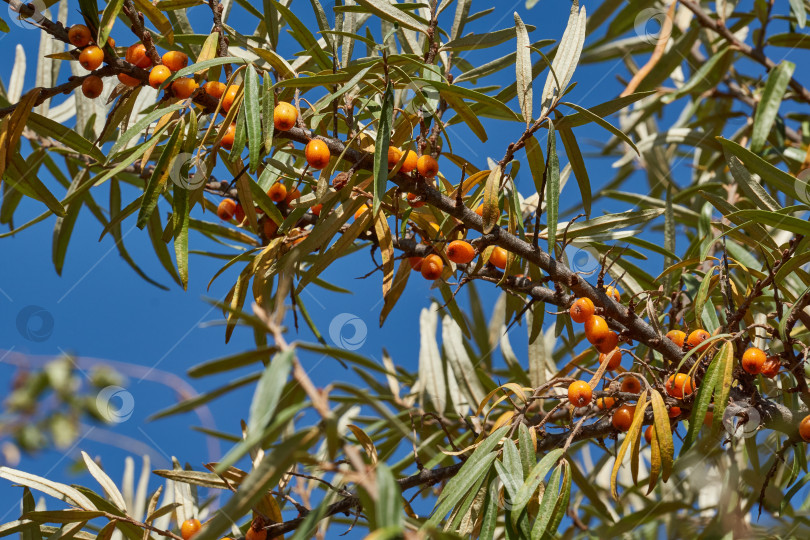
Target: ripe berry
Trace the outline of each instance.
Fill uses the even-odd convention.
[[[161,59],[163,64],[164,65],[173,72],[179,71],[181,69],[185,68],[188,64],[188,56],[182,52],[176,51],[169,51],[164,53]]]
[[[424,155],[418,158],[417,165],[417,169],[419,174],[427,178],[432,178],[436,176],[439,170],[439,166],[437,161],[432,156]]]
[[[234,217],[237,223],[241,223],[243,222],[245,218],[245,214],[244,209],[241,204],[242,203],[237,203],[234,213]]]
[[[268,217],[264,220],[263,225],[263,231],[266,238],[272,238],[277,232],[279,227],[277,223]]]
[[[611,421],[614,428],[620,431],[628,431],[632,423],[635,412],[635,405],[622,405],[614,412]]]
[[[158,65],[153,68],[150,72],[149,77],[149,84],[155,89],[159,88],[162,83],[171,76],[171,71],[166,66],[162,65]]]
[[[653,425],[649,425],[645,431],[644,436],[648,444],[652,444],[652,439],[654,434]]]
[[[422,257],[418,257],[414,256],[416,257],[409,257],[408,259],[409,263],[414,271],[421,271],[421,268],[424,260]]]
[[[103,82],[99,76],[91,75],[83,80],[82,85],[82,91],[85,97],[92,99],[98,98],[101,94],[103,89]]]
[[[89,30],[85,25],[79,24],[70,27],[68,31],[68,41],[74,46],[78,48],[86,47],[91,42],[91,34]]]
[[[430,254],[423,259],[420,271],[422,275],[427,279],[432,281],[437,279],[441,276],[443,269],[443,261],[439,255],[434,254]]]
[[[129,87],[139,87],[143,82],[139,79],[131,76],[125,73],[119,73],[117,77],[119,81]]]
[[[198,87],[197,82],[192,78],[179,78],[172,83],[171,87],[175,97],[182,99],[188,99]]]
[[[227,87],[223,96],[222,97],[222,108],[225,112],[229,111],[237,95],[239,87],[232,85]]]
[[[222,200],[218,206],[217,210],[217,214],[219,218],[223,220],[228,221],[232,219],[235,213],[236,209],[236,202],[231,199],[227,198]]]
[[[145,69],[149,68],[153,63],[147,53],[145,46],[141,43],[136,43],[127,48],[125,55],[125,60],[130,63],[140,68]]]
[[[481,204],[475,209],[475,213],[480,216],[482,217],[483,215],[483,204]]]
[[[392,146],[388,148],[387,157],[387,165],[389,170],[394,168],[399,161],[402,156],[402,152],[397,148]]]
[[[673,406],[669,408],[668,413],[669,418],[675,418],[679,416],[680,416],[681,412],[680,408],[676,406]]]
[[[635,377],[632,376],[624,378],[621,387],[621,391],[624,392],[636,394],[641,391],[641,382]]]
[[[457,264],[466,264],[472,261],[475,257],[475,250],[472,245],[465,241],[459,240],[454,240],[448,246],[446,252],[449,260]]]
[[[284,202],[288,205],[301,196],[301,192],[296,188],[293,188],[292,190],[288,192],[287,196],[285,197]]]
[[[596,404],[599,409],[608,409],[612,407],[615,403],[615,399],[611,397],[602,397],[596,399]]]
[[[425,201],[421,200],[419,195],[412,193],[408,193],[407,196],[408,203],[414,208],[418,208],[424,205]]]
[[[313,215],[317,216],[321,216],[320,215],[323,205],[323,204],[318,203],[320,204],[313,205],[310,209]]]
[[[746,372],[753,375],[759,374],[761,372],[767,358],[764,352],[760,349],[753,347],[746,350],[742,356],[741,365]]]
[[[610,371],[615,371],[619,367],[622,357],[622,352],[619,348],[614,348],[613,350],[607,353],[601,353],[599,357],[599,361],[600,365],[606,363],[607,361],[607,365],[606,369]]]
[[[686,338],[685,332],[678,330],[670,330],[666,335],[666,337],[675,343],[679,348],[683,348]]]
[[[267,530],[262,528],[254,529],[252,525],[248,530],[245,535],[245,540],[266,540],[267,536]]]
[[[612,286],[608,286],[605,291],[606,295],[610,297],[616,301],[616,302],[620,302],[621,301],[621,297],[617,287],[616,288]]]
[[[329,163],[331,155],[328,147],[325,142],[317,139],[313,139],[305,146],[305,157],[307,162],[312,169],[320,170],[326,167]]]
[[[218,81],[210,81],[203,85],[204,91],[209,95],[218,100],[224,93],[226,88],[225,84]]]
[[[698,353],[703,351],[708,347],[708,343],[699,347],[698,346],[710,337],[710,335],[706,330],[699,329],[690,333],[687,339],[687,344],[690,349],[698,347],[697,348]]]
[[[399,172],[405,173],[409,173],[417,168],[418,157],[416,153],[411,150],[407,150],[405,158]]]
[[[94,45],[91,45],[84,48],[79,55],[79,63],[86,69],[90,71],[94,70],[101,66],[104,58],[104,53],[100,48]]]
[[[357,209],[354,215],[354,219],[356,220],[361,219],[368,209],[368,205],[364,205]]]
[[[287,102],[280,102],[275,108],[273,117],[275,129],[281,131],[286,131],[294,127],[296,124],[298,116],[298,112],[295,106]]]
[[[235,124],[232,123],[227,129],[220,142],[220,145],[227,150],[229,150],[232,148],[235,138]]]
[[[595,307],[591,300],[583,297],[576,300],[569,309],[569,313],[573,321],[577,323],[583,323],[585,322],[594,315]]]
[[[610,331],[603,339],[599,340],[594,344],[597,350],[601,353],[608,353],[612,351],[617,348],[619,340],[618,334],[616,332]]]
[[[778,356],[769,356],[766,360],[762,367],[761,372],[762,375],[769,378],[772,378],[776,376],[780,370],[781,364],[780,360]]]
[[[670,396],[677,398],[682,398],[692,393],[693,389],[693,383],[690,377],[683,373],[678,373],[670,376],[665,385],[665,389]]]
[[[190,519],[183,522],[181,526],[181,535],[184,540],[188,540],[194,536],[201,528],[201,524],[199,520],[195,519]]]
[[[507,262],[507,251],[499,246],[496,246],[493,250],[490,255],[489,262],[498,268],[505,269]]]
[[[285,185],[280,182],[275,182],[267,192],[272,201],[278,203],[285,200],[287,196],[287,190]]]
[[[592,398],[592,390],[588,383],[581,381],[575,381],[568,386],[568,398],[570,403],[575,407],[583,407],[589,404]]]
[[[810,442],[810,415],[803,418],[799,425],[799,434],[802,439],[806,442]]]

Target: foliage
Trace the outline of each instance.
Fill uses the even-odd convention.
[[[1,222],[7,237],[56,215],[52,260],[61,273],[76,216],[86,207],[137,274],[151,282],[124,247],[121,223],[130,218],[149,235],[160,263],[178,285],[188,287],[190,249],[201,236],[227,246],[230,258],[212,282],[232,267],[241,272],[220,307],[226,319],[226,341],[239,324],[254,330],[256,349],[199,364],[188,375],[200,379],[251,365],[253,373],[156,413],[155,418],[187,412],[241,387],[256,385],[241,435],[221,462],[154,472],[167,479],[166,490],[149,495],[119,488],[86,453],[84,463],[103,489],[68,486],[5,467],[0,476],[23,487],[23,515],[0,530],[29,537],[179,537],[179,524],[192,517],[206,521],[195,539],[331,534],[341,525],[367,528],[370,537],[616,537],[629,532],[652,537],[752,536],[765,533],[756,512],[769,513],[768,533],[807,535],[806,452],[798,427],[810,404],[805,372],[810,306],[810,184],[810,92],[796,79],[796,63],[781,59],[785,47],[807,48],[805,3],[754,1],[749,13],[733,2],[716,2],[717,13],[696,1],[573,3],[566,26],[550,28],[537,5],[531,19],[485,33],[464,33],[474,19],[498,20],[498,7],[471,14],[471,0],[412,3],[377,0],[340,1],[329,12],[319,0],[236,2],[247,15],[237,28],[229,25],[230,3],[127,0],[77,3],[85,24],[100,44],[112,35],[120,45],[104,45],[104,64],[91,74],[71,63],[74,77],[60,83],[59,64],[78,58],[65,28],[30,5],[9,0],[12,11],[43,30],[36,88],[21,92],[26,63],[19,57],[0,103]],[[412,373],[385,355],[381,364],[345,348],[291,339],[282,324],[289,308],[320,338],[300,293],[309,286],[340,290],[329,282],[329,266],[361,249],[379,251],[383,301],[380,325],[406,292],[414,264],[442,296],[421,311],[418,369]],[[582,64],[607,67],[623,60],[630,72],[623,94],[588,107],[567,99]],[[185,53],[193,62],[152,89],[147,71],[125,60],[127,25],[155,64],[161,60],[155,46]],[[348,366],[366,385],[317,388],[300,365],[299,351],[318,351]],[[493,121],[515,135],[498,161],[467,158],[459,133],[485,141]],[[595,190],[581,142],[583,125],[602,129],[598,156],[612,159],[615,173]],[[571,321],[569,309],[577,298],[588,298],[608,324],[598,339]],[[186,76],[198,83],[223,80],[236,92],[219,97],[201,87],[183,99],[177,82]],[[750,347],[767,351],[779,373],[749,372],[740,363]],[[618,338],[624,365],[612,372],[593,346]],[[595,402],[575,409],[565,389],[579,378],[588,383]],[[474,282],[504,291],[487,321]],[[14,220],[23,196],[43,203],[43,214],[23,224]],[[710,339],[681,346],[665,334],[672,329],[707,330]],[[505,329],[524,324],[529,355],[517,358]],[[294,104],[298,117],[292,128],[280,129],[273,110],[280,101]],[[409,152],[441,159],[437,177],[408,164]],[[468,239],[477,257],[465,263],[452,260],[448,243]],[[79,88],[93,75],[106,81],[102,99],[87,99]],[[29,488],[64,501],[57,511],[35,507]],[[322,140],[330,158],[323,170],[302,145]],[[214,513],[196,491],[203,486],[227,494]],[[193,24],[188,12],[205,7],[214,23]],[[695,392],[671,389],[675,373],[692,382]],[[513,42],[515,51],[491,61],[485,53]],[[593,207],[608,200],[625,210],[597,215]],[[289,52],[278,46],[286,29],[300,48]],[[290,195],[274,201],[268,191],[279,181]],[[109,205],[95,200],[101,184],[109,185]],[[138,189],[138,198],[122,201],[123,187]],[[69,2],[60,0],[57,19],[64,22]],[[621,427],[618,407],[634,403]],[[494,348],[503,353],[503,365],[491,360]],[[598,398],[615,400],[610,407],[596,407]],[[50,98],[73,91],[60,105]]]

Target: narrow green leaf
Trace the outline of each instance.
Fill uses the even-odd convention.
[[[548,160],[546,166],[546,191],[545,195],[546,203],[547,225],[548,247],[549,253],[552,257],[556,257],[556,237],[558,216],[560,188],[560,176],[559,161],[556,150],[556,136],[553,123],[549,117],[548,122],[548,135],[547,148]]]
[[[522,113],[528,128],[532,121],[533,95],[533,77],[530,46],[527,28],[516,11],[514,14],[515,28],[517,39],[516,62],[515,61],[518,99]]]
[[[373,202],[372,213],[376,215],[379,210],[382,196],[385,192],[388,179],[388,172],[387,159],[393,119],[394,99],[392,82],[389,81],[382,99],[382,105],[378,125],[377,136],[375,146],[373,172],[374,181],[373,188]]]
[[[784,60],[770,71],[765,87],[755,111],[750,147],[752,152],[761,153],[775,121],[784,96],[795,69],[795,63]]]
[[[164,189],[173,170],[173,163],[179,153],[181,144],[180,135],[183,131],[184,124],[182,121],[177,124],[164,148],[147,185],[144,191],[144,196],[137,220],[137,224],[138,228],[143,229],[146,225],[152,213],[156,207],[160,196]]]
[[[483,209],[482,215],[483,223],[483,233],[488,234],[499,225],[501,213],[499,205],[500,182],[503,175],[503,170],[500,165],[492,169],[488,177],[484,188]]]
[[[273,416],[291,371],[295,356],[292,350],[286,350],[275,355],[263,372],[254,392],[249,411],[247,432],[251,434],[258,433],[266,427]]]
[[[582,200],[583,209],[587,217],[591,215],[592,193],[590,181],[580,149],[572,130],[567,124],[563,124],[564,120],[571,117],[565,117],[559,119],[556,126],[569,160],[570,165],[578,184]]]

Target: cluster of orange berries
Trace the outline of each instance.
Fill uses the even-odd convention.
[[[187,519],[181,525],[181,535],[184,540],[190,540],[198,533],[202,526],[199,520],[195,519]],[[245,538],[248,540],[266,540],[267,531],[263,529],[257,531],[251,526],[246,533]],[[221,540],[233,540],[229,537],[225,537]]]
[[[579,323],[584,323],[586,339],[601,353],[604,354],[612,353],[618,344],[618,334],[612,331],[603,317],[595,314],[595,306],[591,300],[583,297],[576,300],[569,309],[569,313],[573,321]],[[621,298],[619,292],[615,287],[609,286],[605,291],[608,296],[619,302]]]
[[[91,72],[101,66],[104,58],[104,51],[93,42],[91,33],[87,26],[79,24],[70,27],[68,31],[68,41],[80,50],[78,58],[80,65]],[[97,98],[101,93],[103,89],[103,82],[98,76],[92,75],[84,79],[82,83],[82,90],[85,96],[92,98]],[[114,40],[108,38],[108,44],[114,47]]]
[[[245,219],[245,213],[241,203],[229,198],[224,198],[217,207],[217,214],[219,218],[225,221],[229,221],[235,218],[239,224]],[[277,182],[270,187],[267,193],[271,200],[278,204],[289,205],[301,196],[301,192],[296,188],[288,191],[285,185],[281,182]],[[262,225],[265,237],[271,238],[278,232],[278,225],[275,221],[268,217],[264,217],[260,220]],[[311,208],[312,214],[319,215],[322,205],[316,205]],[[258,206],[255,211],[260,214],[264,212]]]

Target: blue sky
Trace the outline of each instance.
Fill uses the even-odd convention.
[[[109,426],[95,426],[69,451],[47,451],[24,457],[18,468],[62,481],[94,485],[89,476],[69,473],[69,465],[79,457],[79,449],[102,456],[105,468],[115,480],[121,480],[124,458],[148,448],[154,468],[169,467],[171,455],[198,468],[228,449],[225,443],[218,447],[188,427],[201,422],[193,413],[147,423],[147,416],[178,401],[177,393],[162,382],[185,379],[199,393],[227,382],[222,376],[188,381],[186,369],[203,361],[253,348],[252,332],[239,328],[226,346],[220,313],[203,298],[223,299],[239,270],[229,270],[206,292],[207,283],[222,264],[220,260],[191,255],[188,292],[175,285],[157,261],[146,233],[134,227],[134,218],[123,223],[126,247],[145,273],[171,288],[164,292],[138,277],[119,255],[110,236],[98,242],[101,226],[85,208],[74,230],[62,277],[57,276],[50,257],[54,217],[3,241],[3,262],[0,266],[0,347],[10,351],[0,366],[0,387],[8,388],[21,354],[41,361],[68,351],[78,356],[83,369],[91,359],[105,359],[137,367],[123,368],[131,374],[123,386],[132,396],[133,409],[127,421]],[[358,280],[370,267],[368,251],[362,251],[333,264],[323,277],[355,293],[349,297],[310,286],[302,297],[321,332],[328,338],[330,323],[341,313],[351,313],[364,322],[367,334],[358,352],[379,360],[384,346],[396,363],[413,370],[417,369],[419,313],[431,297],[439,297],[419,275],[412,276],[407,291],[381,330],[377,323],[381,306],[381,275]],[[538,26],[531,39],[560,38],[567,18],[568,2],[543,2],[527,12],[522,1],[468,26],[465,31],[483,32],[512,26],[512,11],[518,11],[525,22]],[[627,76],[621,60],[582,66],[573,77],[577,84],[569,100],[589,107],[613,98],[623,89],[615,75]],[[508,142],[520,137],[522,126],[482,119],[490,137],[482,144],[463,127],[448,129],[454,140],[464,140],[456,151],[485,168],[487,156],[500,160]],[[246,418],[253,386],[249,386],[212,402],[209,413],[216,429],[236,434],[240,419]],[[336,380],[360,383],[358,379],[333,360],[302,354],[302,361],[316,384],[322,386]],[[28,306],[40,306],[52,321],[52,332],[37,342],[17,330],[17,315]],[[32,87],[39,32],[12,26],[12,32],[1,39],[7,52],[17,43],[23,44],[30,63],[25,89]],[[0,522],[17,518],[19,491],[4,488],[0,492]],[[586,159],[594,190],[611,177],[610,159]],[[494,49],[464,54],[475,65],[498,57],[514,49],[514,40]],[[588,125],[575,131],[587,154],[591,140],[606,141],[608,133]],[[40,204],[25,198],[14,219],[19,224],[43,211]],[[227,248],[214,244],[191,232],[190,249],[227,252]],[[192,20],[198,33],[209,30],[208,8],[193,8]],[[573,178],[563,194],[561,207],[567,208],[580,198]],[[314,28],[309,2],[296,1],[294,12]],[[113,34],[120,46],[132,41],[124,24],[117,22]],[[626,203],[600,202],[593,212],[630,210]],[[520,328],[512,339],[520,358],[525,356],[525,330]],[[477,288],[488,306],[498,297],[493,287],[482,284]],[[524,171],[517,186],[524,195],[534,190],[530,177]],[[239,19],[245,14],[237,5],[229,23],[246,31]],[[655,276],[661,269],[660,259],[654,258],[643,268]],[[0,77],[6,84],[12,67],[9,61],[0,64]],[[125,206],[138,195],[133,189],[124,188],[121,200]],[[93,192],[101,205],[107,204],[107,185]],[[457,179],[457,169],[444,160],[442,166],[450,179]],[[237,378],[255,370],[245,369],[229,373],[226,379]],[[280,47],[282,54],[296,46],[288,37]],[[68,22],[79,22],[74,4]],[[473,11],[486,7],[489,3],[475,1]],[[304,326],[298,338],[312,339]],[[544,72],[534,85],[541,88],[546,76]],[[508,68],[497,77],[514,77]],[[45,176],[41,178],[52,187],[55,181]],[[63,65],[62,80],[70,70]],[[164,220],[168,207],[161,205]],[[684,166],[678,174],[689,175]],[[128,438],[141,442],[137,447]]]

